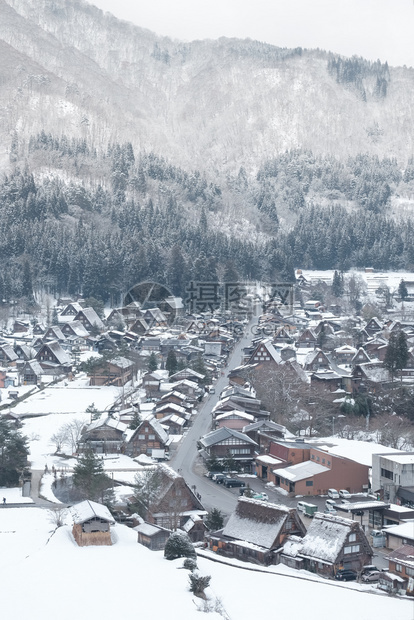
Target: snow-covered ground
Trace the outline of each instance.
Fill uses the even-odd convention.
[[[89,386],[89,380],[85,374],[81,374],[79,377],[72,381],[63,381],[53,386],[37,392],[13,408],[13,412],[19,415],[44,415],[56,413],[65,414],[85,412],[86,408],[93,403],[99,411],[103,411],[111,405],[121,394],[121,389],[116,387],[108,386],[97,387]]]
[[[152,552],[137,543],[137,534],[121,524],[113,527],[113,545],[109,547],[78,547],[73,539],[70,526],[61,527],[52,535],[54,528],[49,510],[39,508],[0,508],[0,532],[1,546],[0,563],[1,609],[5,618],[16,620],[27,617],[35,620],[57,616],[62,620],[92,617],[101,620],[112,620],[121,614],[136,615],[146,620],[182,620],[199,619],[203,601],[194,597],[188,590],[188,571],[181,568],[182,559],[170,562],[163,558],[163,552]],[[253,614],[258,618],[271,616],[301,618],[317,620],[334,616],[336,620],[349,620],[350,614],[357,613],[359,620],[388,620],[393,617],[403,620],[413,620],[413,602],[369,593],[370,587],[335,583],[316,579],[304,572],[302,576],[310,579],[297,579],[298,573],[282,566],[257,571],[253,565],[232,562],[233,566],[222,565],[204,558],[197,558],[201,574],[211,575],[211,584],[206,592],[213,608],[217,598],[227,615],[220,616],[216,611],[207,616],[212,619],[250,620]]]

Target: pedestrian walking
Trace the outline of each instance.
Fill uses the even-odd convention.
[[[3,504],[6,504],[6,497],[3,497]]]

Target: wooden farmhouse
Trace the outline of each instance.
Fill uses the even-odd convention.
[[[69,355],[61,346],[58,341],[51,341],[43,344],[38,351],[35,358],[44,370],[48,370],[49,374],[56,373],[56,374],[61,373],[69,374],[72,370],[72,362]]]
[[[356,521],[328,514],[316,513],[304,537],[293,536],[285,543],[281,559],[282,563],[297,569],[304,569],[328,577],[334,577],[338,569],[351,569],[359,572],[363,566],[371,564],[373,553],[361,525]]]
[[[134,363],[126,358],[120,356],[109,361],[100,368],[96,370],[90,375],[90,385],[93,386],[114,386],[121,387],[129,381],[132,381],[133,377]]]
[[[83,308],[75,315],[74,320],[81,321],[84,326],[88,332],[95,330],[100,331],[104,328],[104,324],[96,312],[92,307],[87,308]]]
[[[125,445],[125,453],[131,457],[136,457],[141,454],[145,454],[152,457],[153,451],[164,450],[168,444],[168,434],[154,416],[151,416],[142,421],[140,425],[136,428]]]
[[[80,546],[88,546],[92,545],[103,546],[107,546],[112,545],[110,527],[110,525],[115,523],[113,518],[107,507],[95,502],[89,500],[85,500],[71,507],[70,510],[73,520],[73,525],[72,532],[76,542]]]
[[[186,483],[184,478],[167,465],[163,464],[157,466],[155,471],[157,476],[159,476],[157,493],[147,508],[146,522],[169,529],[173,531],[183,527],[188,521],[190,517],[203,517],[206,513],[202,504],[195,494]]]
[[[248,436],[238,431],[225,427],[221,427],[207,434],[200,438],[199,443],[201,447],[201,454],[205,459],[216,458],[220,460],[232,457],[239,462],[244,471],[251,471],[254,457],[256,456],[256,449],[258,449],[258,444]]]
[[[127,425],[109,416],[96,420],[82,429],[82,433],[79,445],[79,452],[91,451],[98,454],[116,453],[120,452],[124,442],[127,429]]]
[[[296,534],[302,537],[305,533],[305,528],[297,513],[296,509],[252,499],[240,496],[236,509],[232,514],[226,526],[221,530],[206,534],[206,539],[209,547],[218,554],[264,565],[277,564],[282,545],[288,535]]]

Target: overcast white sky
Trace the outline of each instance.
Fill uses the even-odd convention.
[[[92,4],[119,17],[133,22],[158,34],[186,41],[205,38],[217,38],[221,36],[257,39],[283,47],[321,48],[349,56],[356,54],[372,60],[379,59],[393,65],[414,66],[414,0],[89,0]]]

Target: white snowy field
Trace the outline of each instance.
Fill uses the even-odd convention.
[[[19,620],[26,617],[36,620],[55,616],[62,620],[71,620],[75,617],[109,620],[125,615],[150,620],[193,620],[200,619],[201,600],[194,597],[188,590],[188,571],[181,569],[182,560],[170,562],[163,558],[163,552],[152,552],[138,544],[135,531],[119,524],[113,527],[113,547],[79,547],[75,543],[69,526],[60,527],[52,536],[54,528],[48,510],[39,508],[0,508],[0,534],[1,546],[0,563],[1,603],[2,615],[9,620]],[[393,617],[403,620],[413,620],[413,601],[391,598],[381,594],[377,595],[342,584],[297,579],[293,570],[289,574],[265,573],[234,566],[227,566],[199,557],[198,564],[201,574],[211,575],[211,585],[206,592],[212,601],[219,598],[229,620],[250,620],[253,613],[256,617],[305,618],[309,620],[318,620],[332,617],[334,609],[335,620],[349,620],[350,614],[357,614],[359,620],[388,620]],[[215,611],[207,617],[219,620],[220,616]]]
[[[116,387],[103,386],[99,387],[89,386],[89,379],[83,374],[72,381],[64,381],[40,391],[37,392],[14,407],[12,411],[18,415],[45,415],[58,412],[63,414],[78,413],[83,413],[93,402],[98,411],[103,411],[110,406],[121,393],[121,389]]]

